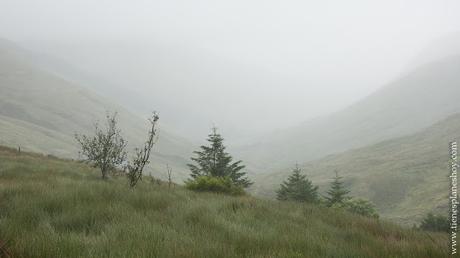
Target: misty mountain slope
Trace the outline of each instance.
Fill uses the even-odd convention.
[[[439,59],[446,58],[456,55],[460,54],[460,31],[455,32],[447,34],[433,41],[424,48],[421,53],[417,55],[409,62],[408,66],[412,67],[417,66],[439,60]]]
[[[66,45],[41,43],[37,41],[35,47],[29,42],[27,46],[45,54],[34,58],[49,69],[58,72],[60,76],[81,85],[87,85],[96,91],[110,96],[136,112],[145,112],[152,101],[157,104],[164,115],[164,121],[180,134],[199,142],[207,135],[214,124],[219,127],[230,145],[234,146],[244,144],[264,131],[268,132],[276,128],[285,128],[286,124],[294,125],[308,117],[331,110],[327,104],[319,101],[317,95],[302,96],[299,92],[306,91],[304,79],[287,76],[259,66],[239,62],[202,48],[183,44],[164,42],[160,40],[152,40],[144,42],[116,41],[105,41]],[[317,108],[309,112],[299,111],[305,99]],[[284,123],[274,122],[273,117],[284,115]],[[284,85],[289,85],[295,92],[286,91]],[[274,107],[282,107],[290,112],[284,112]],[[137,92],[141,93],[135,98],[131,97]],[[349,102],[344,100],[342,104]]]
[[[449,192],[449,142],[460,139],[460,114],[456,114],[445,119],[415,134],[385,141],[376,144],[330,156],[301,165],[303,172],[307,174],[314,184],[318,184],[323,192],[327,189],[335,170],[338,170],[351,190],[352,195],[369,199],[376,204],[381,215],[402,223],[411,224],[419,220],[421,216],[430,211],[446,211],[448,201],[447,196]],[[279,172],[268,175],[259,175],[256,179],[257,184],[252,191],[257,195],[273,197],[279,185],[289,174],[292,170],[287,168]]]
[[[359,147],[400,136],[408,135],[432,124],[450,115],[460,111],[460,103],[458,99],[460,92],[460,55],[424,65],[401,77],[368,97],[345,109],[327,116],[318,118],[291,129],[279,131],[261,140],[257,143],[240,149],[240,156],[245,157],[262,172],[273,167],[278,168],[286,167],[298,162],[304,162],[319,158],[323,156]]]
[[[0,116],[0,144],[15,147],[19,146],[28,150],[38,152],[44,152],[53,153],[59,155],[64,155],[71,150],[76,150],[75,146],[75,142],[72,142],[67,135],[54,131],[23,121],[1,115]]]
[[[73,137],[74,133],[91,133],[96,121],[104,122],[106,111],[118,111],[120,127],[130,144],[130,148],[142,144],[146,135],[148,126],[145,120],[130,113],[120,106],[111,103],[104,98],[85,89],[44,71],[28,61],[24,52],[13,44],[6,41],[1,41],[0,48],[0,143],[12,146],[20,146],[24,149],[47,153],[65,157],[75,157],[77,153],[77,145]],[[164,171],[165,164],[170,164],[179,178],[183,178],[188,173],[185,167],[186,159],[192,151],[192,146],[186,140],[160,129],[160,137],[158,143],[155,147],[154,166],[157,171]],[[156,107],[152,106],[152,110]]]

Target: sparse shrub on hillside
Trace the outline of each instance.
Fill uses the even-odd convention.
[[[354,213],[362,216],[374,218],[379,218],[379,216],[373,203],[367,200],[363,199],[358,199],[349,198],[340,203],[336,203],[331,206],[334,208],[339,208],[344,209],[352,213]]]
[[[110,172],[122,164],[126,159],[126,153],[125,149],[127,142],[123,139],[117,126],[117,118],[116,120],[117,113],[111,114],[106,114],[107,124],[105,129],[101,129],[96,122],[94,136],[81,135],[77,134],[75,136],[76,139],[81,146],[80,154],[86,157],[86,161],[101,170],[102,178],[107,179]]]
[[[374,218],[379,218],[376,208],[374,204],[368,200],[353,197],[349,196],[350,191],[345,187],[341,177],[339,176],[338,171],[335,171],[335,176],[326,197],[321,203],[323,205],[334,208],[347,210],[349,212],[357,214],[362,216]]]
[[[428,213],[421,223],[420,225],[420,229],[427,230],[427,231],[444,232],[449,232],[450,230],[450,223],[449,218],[441,215],[436,215],[432,213]]]
[[[143,147],[144,148],[135,148],[135,156],[132,161],[125,166],[125,170],[127,171],[127,176],[129,180],[129,184],[132,188],[137,184],[139,180],[142,180],[143,170],[145,166],[149,163],[149,159],[151,151],[157,139],[157,130],[156,126],[158,119],[159,121],[159,116],[154,112],[151,118],[149,118],[150,125],[150,129],[148,133],[148,138]]]
[[[318,202],[318,186],[314,186],[310,180],[306,178],[306,176],[301,174],[301,170],[297,164],[292,173],[287,180],[283,182],[280,186],[280,188],[277,192],[277,200],[289,200],[303,202]]]
[[[241,171],[246,167],[240,163],[242,163],[242,161],[233,162],[231,156],[225,151],[225,147],[223,144],[223,139],[221,135],[217,133],[217,129],[215,127],[207,139],[211,146],[200,146],[201,150],[193,152],[198,156],[191,159],[197,164],[187,164],[191,171],[191,175],[192,179],[187,183],[194,185],[193,180],[207,180],[213,177],[218,178],[212,181],[213,183],[230,181],[235,187],[247,188],[253,183],[246,177],[246,173]],[[204,181],[200,181],[198,185],[202,185]],[[201,178],[204,176],[205,179]]]
[[[195,191],[213,192],[224,193],[234,195],[240,195],[244,194],[244,189],[240,186],[235,185],[229,177],[224,177],[202,176],[197,177],[192,180],[189,180],[185,182],[187,189]]]
[[[172,180],[172,168],[168,165],[167,164],[167,169],[168,183],[168,187],[171,188],[171,186],[175,185],[174,184]]]
[[[349,197],[348,195],[350,191],[347,189],[345,187],[341,177],[338,175],[338,171],[335,171],[335,176],[332,183],[331,182],[331,187],[329,191],[327,191],[327,196],[325,197],[326,201],[326,205],[330,207],[334,205],[335,204],[340,204],[347,200]]]

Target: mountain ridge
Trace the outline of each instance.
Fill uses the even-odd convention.
[[[460,111],[460,104],[457,100],[456,96],[460,95],[460,77],[457,72],[460,68],[460,55],[459,55],[421,66],[408,73],[402,75],[391,83],[358,102],[346,108],[326,116],[307,121],[298,126],[266,136],[256,144],[239,148],[238,155],[248,157],[249,162],[259,171],[269,169],[268,164],[276,170],[293,164],[297,162],[304,162],[316,159],[331,154],[393,138],[408,135],[428,126],[441,119]],[[259,164],[266,164],[264,167]]]
[[[147,121],[126,110],[122,106],[112,103],[104,97],[96,94],[86,88],[49,73],[29,61],[28,54],[11,42],[0,40],[0,116],[2,120],[0,121],[1,143],[6,145],[15,147],[20,146],[24,149],[70,158],[77,157],[78,146],[73,136],[76,133],[92,133],[95,121],[104,122],[106,112],[117,112],[120,128],[129,144],[129,149],[142,144],[147,133]],[[187,160],[193,149],[193,145],[183,138],[162,130],[160,121],[160,137],[158,143],[154,148],[153,163],[159,163],[152,167],[156,173],[165,170],[166,164],[172,166],[179,178],[185,178],[188,173],[186,167]]]

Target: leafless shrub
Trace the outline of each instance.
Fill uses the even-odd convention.
[[[170,164],[167,164],[167,168],[168,182],[168,188],[171,188],[172,184],[173,186],[172,177],[172,168],[168,165]]]
[[[150,129],[148,133],[148,138],[144,145],[142,149],[136,148],[135,151],[135,156],[132,161],[127,164],[125,168],[127,172],[127,176],[129,180],[129,184],[131,187],[135,187],[139,180],[142,180],[142,176],[144,167],[149,163],[149,159],[151,151],[157,139],[157,130],[156,126],[159,119],[159,116],[154,112],[152,116],[149,120],[150,124]]]

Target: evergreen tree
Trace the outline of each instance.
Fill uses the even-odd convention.
[[[348,198],[341,203],[337,203],[331,206],[337,208],[341,208],[353,213],[372,218],[374,218],[378,219],[379,217],[375,205],[371,202],[367,200],[358,198],[357,199],[353,198]]]
[[[335,176],[333,182],[331,183],[331,187],[329,191],[327,191],[327,196],[325,197],[327,205],[331,206],[335,204],[340,204],[344,202],[345,200],[349,199],[348,195],[350,191],[345,188],[344,183],[341,179],[343,178],[338,175],[338,171],[335,171]]]
[[[281,184],[280,188],[277,192],[277,200],[290,200],[302,202],[316,202],[318,199],[318,186],[313,186],[312,182],[306,178],[306,176],[301,174],[301,170],[297,164],[292,173],[288,178],[288,179]]]
[[[450,228],[450,222],[448,218],[444,216],[440,215],[435,215],[432,213],[428,213],[421,223],[420,228],[424,230],[438,232],[449,232]]]
[[[245,178],[246,173],[240,170],[245,168],[241,161],[234,162],[231,156],[225,151],[225,147],[223,144],[223,137],[218,133],[216,128],[213,128],[212,133],[208,135],[207,141],[211,144],[208,146],[201,146],[199,151],[195,151],[196,157],[190,158],[197,164],[188,164],[188,166],[191,171],[191,177],[195,179],[201,176],[218,177],[228,177],[234,184],[246,188],[253,184],[246,176]]]

